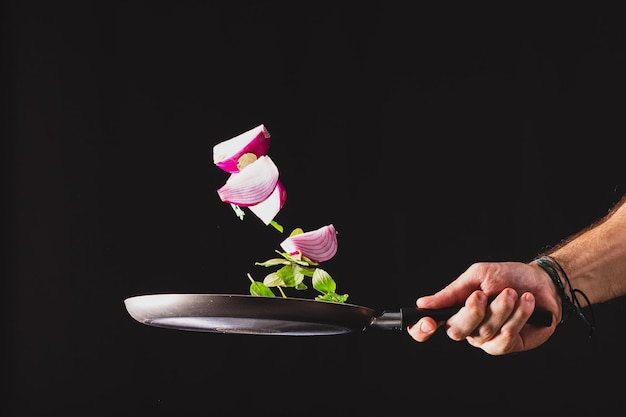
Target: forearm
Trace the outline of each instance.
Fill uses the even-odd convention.
[[[560,264],[566,272],[572,287],[583,292],[592,304],[604,302],[622,296],[626,295],[626,197],[623,197],[604,219],[569,239],[550,253]]]

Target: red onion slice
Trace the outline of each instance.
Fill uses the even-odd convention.
[[[213,161],[219,168],[229,173],[238,173],[250,162],[266,154],[270,145],[270,135],[265,126],[262,124],[258,126],[230,139],[219,143],[213,147]],[[240,157],[245,156],[242,160],[242,165],[240,165]]]
[[[315,230],[291,236],[283,241],[280,245],[282,249],[291,254],[295,254],[299,251],[308,258],[318,263],[326,261],[330,259],[336,254],[338,246],[337,237],[337,233],[333,225],[331,224]]]
[[[270,196],[261,202],[247,207],[268,226],[270,223],[282,208],[286,199],[286,190],[280,181],[277,181],[276,187]]]
[[[278,169],[269,156],[264,155],[248,166],[240,172],[231,174],[225,185],[217,190],[220,199],[224,202],[234,204],[243,207],[247,207],[258,204],[268,198],[274,190],[278,181],[279,175]]]

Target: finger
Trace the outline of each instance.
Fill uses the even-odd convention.
[[[464,306],[455,314],[446,321],[446,332],[449,338],[456,341],[463,340],[473,333],[483,321],[486,315],[488,299],[485,293],[477,289],[468,297]]]
[[[419,342],[423,342],[429,339],[436,331],[439,325],[435,320],[429,317],[423,317],[416,323],[407,327],[407,330],[410,336],[415,340]]]
[[[534,310],[535,300],[533,293],[528,292],[523,294],[516,303],[515,307],[509,319],[503,324],[500,332],[506,337],[513,337],[518,335],[521,331]]]
[[[451,306],[462,305],[471,294],[475,291],[482,288],[482,284],[485,277],[489,275],[490,265],[485,263],[475,263],[468,268],[457,278],[435,294],[421,297],[417,300],[417,306],[421,308],[442,308]]]
[[[490,303],[486,311],[485,319],[468,338],[471,345],[478,346],[492,339],[502,331],[502,326],[509,321],[516,307],[518,296],[516,291],[510,288],[506,288]]]
[[[455,281],[434,294],[421,297],[417,299],[416,304],[419,308],[437,309],[452,306],[461,305],[472,291],[476,290],[477,287],[466,288],[460,289],[460,283]]]
[[[467,340],[473,345],[479,347],[491,355],[501,355],[526,350],[530,348],[526,337],[524,337],[525,325],[533,310],[535,305],[535,299],[532,293],[524,293],[517,302],[513,312],[508,319],[502,326],[499,333],[490,340],[484,342],[477,345],[475,340],[473,341]]]

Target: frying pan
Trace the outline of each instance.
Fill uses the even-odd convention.
[[[401,330],[418,321],[421,317],[428,316],[438,320],[445,320],[457,312],[459,308],[436,309],[402,308],[396,311],[384,311],[380,314],[371,308],[345,303],[339,303],[309,299],[284,297],[266,297],[247,295],[209,294],[152,294],[134,296],[124,300],[127,311],[136,321],[151,326],[189,331],[262,335],[280,335],[303,336],[332,335],[363,331],[369,328],[376,328]],[[549,311],[536,309],[529,319],[528,323],[541,326],[551,326],[552,316]]]

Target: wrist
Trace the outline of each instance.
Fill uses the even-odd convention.
[[[562,299],[563,301],[562,294],[557,285],[546,270],[540,265],[537,259],[535,259],[527,264],[535,270],[536,280],[541,281],[540,287],[537,291],[543,295],[543,297],[549,297],[548,305],[554,309],[553,312],[555,319],[558,323],[562,323],[564,320],[564,314]]]
[[[572,315],[576,315],[582,319],[589,327],[589,334],[591,337],[595,324],[595,320],[588,297],[579,289],[573,287],[566,272],[557,260],[553,256],[547,255],[543,255],[533,260],[533,262],[543,269],[550,278],[554,285],[557,294],[561,300],[561,324]],[[580,298],[583,298],[589,310],[589,315],[583,314]]]

